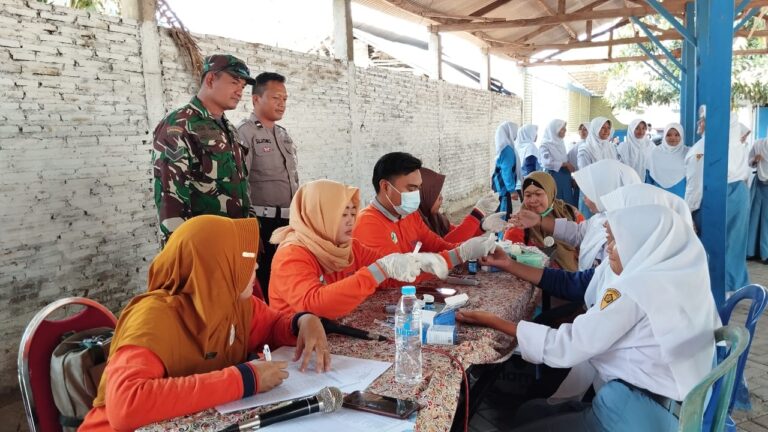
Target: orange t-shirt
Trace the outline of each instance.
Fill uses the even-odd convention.
[[[78,432],[107,432],[133,430],[152,423],[190,414],[244,397],[244,376],[235,365],[221,370],[181,377],[167,377],[163,363],[149,348],[128,345],[121,347],[110,356],[106,369],[107,377],[105,405],[93,408],[87,415],[82,425],[78,428]],[[252,298],[253,316],[249,338],[249,351],[255,351],[266,343],[272,346],[295,345],[296,338],[291,331],[292,315],[281,313],[272,309],[260,300]],[[256,378],[255,387],[258,392],[258,373],[251,367]]]
[[[270,306],[279,311],[292,313],[308,311],[320,316],[333,319],[346,315],[353,310],[369,296],[374,293],[379,283],[367,266],[373,264],[380,257],[376,252],[364,246],[358,240],[352,239],[352,264],[338,272],[325,272],[311,251],[301,245],[289,245],[278,248],[273,259],[269,288]]]
[[[485,234],[481,226],[481,220],[469,213],[459,225],[451,225],[450,230],[443,238],[445,241],[453,243],[460,243],[470,239]]]

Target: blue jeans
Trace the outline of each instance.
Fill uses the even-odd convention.
[[[653,432],[677,431],[678,419],[642,392],[632,389],[617,381],[611,381],[600,389],[591,403],[573,402],[551,405],[544,399],[538,399],[527,402],[520,407],[517,414],[515,432],[554,432],[567,431],[614,432],[619,431],[636,432],[655,431]]]

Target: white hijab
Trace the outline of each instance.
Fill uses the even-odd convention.
[[[741,141],[742,133],[741,124],[739,123],[737,114],[733,111],[731,114],[729,129],[728,167],[728,183],[739,181],[746,181],[749,177],[750,171],[747,158],[747,150]]]
[[[580,150],[588,154],[593,162],[605,159],[618,159],[618,154],[615,145],[610,141],[614,132],[613,128],[611,128],[611,132],[608,138],[604,140],[599,139],[599,134],[600,130],[605,123],[609,121],[606,117],[597,117],[591,121],[588,130],[589,133],[584,146]]]
[[[573,173],[573,177],[584,195],[594,202],[598,210],[602,212],[606,210],[601,200],[602,196],[622,186],[639,183],[641,183],[641,179],[632,168],[616,160],[610,159],[605,159],[594,163]]]
[[[505,121],[498,126],[495,136],[495,140],[496,156],[498,157],[501,152],[508,146],[514,148],[514,142],[518,132],[519,127],[516,123],[509,121]]]
[[[670,209],[678,215],[688,226],[693,227],[693,221],[691,216],[691,212],[685,200],[674,194],[649,184],[641,183],[621,187],[601,197],[603,203],[607,212],[609,212],[631,207],[647,205],[660,205]]]
[[[530,124],[528,124],[521,127],[518,132],[516,143],[519,154],[523,161],[529,157],[532,156],[539,158],[539,154],[537,146],[535,145],[535,141],[538,130],[538,126]]]
[[[661,144],[653,149],[650,153],[648,168],[650,175],[655,182],[664,188],[669,188],[675,185],[685,178],[685,158],[689,149],[684,143],[684,132],[682,126],[678,123],[670,123],[665,128]],[[677,130],[680,135],[681,139],[680,143],[675,146],[668,145],[666,135],[672,129]]]
[[[660,347],[663,359],[670,367],[675,378],[679,394],[686,395],[711,369],[714,356],[714,330],[720,327],[721,323],[711,292],[706,253],[694,230],[681,218],[672,211],[659,205],[645,205],[609,212],[607,217],[616,242],[616,248],[623,266],[623,272],[611,283],[611,287],[635,301],[648,317],[654,336]]]
[[[568,155],[564,141],[559,135],[560,130],[566,125],[565,121],[558,119],[554,119],[549,124],[545,130],[542,138],[540,142],[539,150],[546,148],[548,150],[550,159],[549,164],[554,166],[561,167],[564,163],[568,162]]]
[[[622,162],[632,167],[637,172],[641,179],[645,178],[648,162],[649,152],[655,147],[648,137],[636,138],[635,133],[635,129],[642,123],[646,123],[641,119],[635,119],[629,125],[627,132],[626,140],[619,145],[617,151]]]
[[[755,155],[760,154],[764,159],[756,164],[757,175],[759,180],[764,182],[768,180],[768,139],[760,139],[755,141],[751,153]]]
[[[579,247],[579,270],[585,270],[591,268],[597,256],[606,244],[606,232],[604,226],[606,219],[604,212],[606,208],[601,201],[601,197],[625,185],[641,183],[640,179],[631,167],[611,159],[604,159],[577,171],[572,175],[579,187],[589,199],[595,202],[599,212],[595,214],[587,221],[587,229]]]

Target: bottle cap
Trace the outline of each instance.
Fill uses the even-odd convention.
[[[408,285],[401,287],[401,294],[404,295],[414,295],[416,294],[416,290],[415,286]]]

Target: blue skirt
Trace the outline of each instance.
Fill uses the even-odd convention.
[[[747,257],[758,257],[763,260],[768,259],[768,182],[761,182],[755,175],[750,191],[750,206],[749,227],[747,245]]]
[[[573,190],[573,185],[571,173],[564,166],[559,171],[547,170],[546,172],[550,174],[555,181],[557,190],[556,197],[571,205],[576,206],[578,205],[578,200]]]
[[[749,277],[746,264],[748,231],[749,227],[749,194],[745,182],[741,181],[728,183],[726,213],[726,241],[725,248],[726,292],[735,291],[749,283]]]

